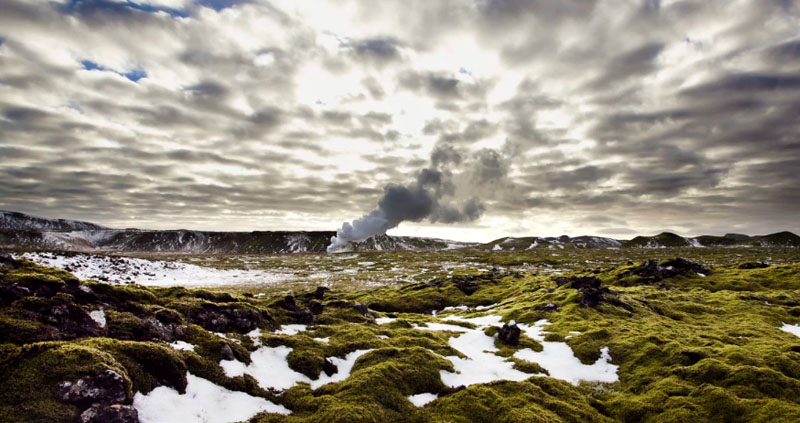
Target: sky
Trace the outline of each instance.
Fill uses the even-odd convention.
[[[0,0],[0,208],[46,216],[88,220],[114,227],[221,230],[336,230],[344,222],[415,199],[386,200],[399,189],[427,195],[429,210],[404,215],[389,233],[482,242],[505,236],[597,235],[624,238],[670,230],[685,235],[800,231],[800,0],[337,0],[333,1],[265,0]]]

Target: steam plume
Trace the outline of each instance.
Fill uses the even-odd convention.
[[[459,206],[444,200],[453,196],[455,189],[450,172],[433,168],[427,168],[420,171],[414,183],[407,185],[391,184],[385,187],[383,195],[378,202],[377,208],[358,219],[344,223],[335,236],[331,238],[331,243],[327,249],[330,254],[346,246],[349,241],[360,241],[376,235],[382,234],[405,221],[420,221],[426,218],[433,222],[451,223],[476,220],[484,212],[484,206],[478,198],[472,197]]]

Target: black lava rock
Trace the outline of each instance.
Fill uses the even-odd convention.
[[[699,274],[708,275],[710,270],[701,265],[682,258],[675,258],[661,263],[657,260],[653,259],[646,261],[637,267],[621,274],[619,278],[631,276],[638,276],[642,278],[641,282],[647,284],[656,283],[666,279],[681,275],[694,274]]]
[[[103,336],[106,330],[98,325],[90,316],[88,312],[74,303],[73,298],[69,295],[61,293],[49,299],[33,301],[28,298],[20,301],[22,308],[24,308],[29,319],[39,321],[52,330],[46,330],[46,338],[38,340],[63,340],[81,337]]]
[[[316,321],[313,313],[307,309],[297,304],[294,297],[292,295],[288,295],[276,303],[276,305],[291,312],[292,317],[300,324],[312,324]]]
[[[123,377],[118,373],[112,370],[103,370],[94,375],[85,376],[76,381],[64,381],[59,383],[57,387],[57,393],[59,401],[68,404],[76,405],[80,408],[85,408],[94,404],[105,405],[110,405],[124,403],[130,403],[130,398],[128,398]]]
[[[21,264],[15,260],[11,255],[3,251],[0,251],[0,268],[17,269]]]
[[[116,404],[114,405],[95,405],[85,410],[79,417],[79,423],[139,423],[138,412],[133,406]]]
[[[521,332],[520,328],[515,324],[510,325],[504,324],[498,334],[498,338],[504,343],[508,345],[517,346],[519,343],[519,339]]]
[[[329,377],[338,372],[338,366],[332,363],[329,359],[325,358],[325,359],[322,366],[322,371]]]
[[[317,300],[313,300],[309,302],[308,306],[309,310],[313,315],[317,315],[322,314],[324,308],[323,304],[319,301]]]
[[[604,295],[611,292],[608,288],[604,287],[595,288],[586,288],[582,290],[583,294],[580,304],[583,307],[593,308],[597,306],[600,302],[604,300]]]
[[[220,352],[221,357],[225,360],[235,360],[235,356],[232,349],[229,344],[224,344],[221,349]]]

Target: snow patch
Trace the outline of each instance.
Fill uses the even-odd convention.
[[[338,371],[330,376],[326,375],[323,371],[320,375],[318,379],[311,382],[311,387],[314,389],[326,384],[343,381],[348,378],[357,359],[373,349],[369,349],[365,350],[357,350],[348,354],[343,358],[333,357],[329,357],[328,360],[338,367]]]
[[[299,333],[307,330],[307,325],[299,324],[291,324],[287,325],[282,325],[280,329],[274,333],[281,335],[295,335]]]
[[[218,269],[173,261],[151,260],[138,258],[80,254],[69,256],[52,253],[33,252],[35,253],[25,253],[20,256],[39,264],[69,271],[81,279],[93,279],[110,283],[136,283],[147,286],[175,286],[208,287],[245,284],[276,284],[291,278],[291,275],[275,273],[262,270],[232,269]]]
[[[251,364],[247,365],[237,360],[221,360],[220,365],[228,377],[235,377],[247,374],[253,377],[263,389],[286,390],[300,382],[307,383],[314,389],[326,384],[345,380],[349,375],[357,359],[372,350],[357,350],[347,354],[344,358],[328,357],[328,360],[338,367],[338,371],[331,376],[321,373],[318,379],[312,380],[305,375],[291,369],[288,364],[287,358],[293,349],[285,346],[276,347],[262,347],[251,353]]]
[[[311,338],[314,339],[316,341],[324,343],[329,343],[330,339],[329,337],[326,337],[322,338]]]
[[[436,394],[430,393],[422,393],[420,394],[412,395],[407,397],[416,407],[421,407],[434,400],[438,398]]]
[[[469,330],[458,336],[449,338],[449,345],[467,357],[463,358],[455,356],[445,356],[453,365],[455,372],[440,370],[441,381],[446,385],[452,387],[463,385],[467,386],[482,383],[487,383],[497,380],[523,381],[533,375],[513,369],[513,363],[493,353],[498,351],[494,344],[494,338],[485,335],[482,330]]]
[[[103,310],[96,310],[91,312],[90,311],[89,315],[101,328],[105,328],[106,326],[106,319],[105,314]]]
[[[164,386],[157,387],[146,395],[136,392],[133,402],[133,406],[137,411],[141,423],[229,423],[243,421],[261,412],[268,412],[289,415],[291,411],[280,405],[275,404],[262,398],[251,396],[242,392],[230,391],[207,380],[187,373],[187,385],[185,394],[180,394],[174,389]]]
[[[515,353],[514,357],[531,362],[535,362],[548,371],[551,377],[564,380],[578,386],[580,381],[593,381],[611,383],[618,381],[617,371],[619,366],[610,363],[611,359],[608,347],[601,349],[601,356],[595,363],[588,365],[581,363],[567,343],[545,341],[544,326],[550,323],[545,319],[535,322],[533,326],[522,324],[518,325],[527,336],[541,343],[544,349],[540,352],[536,352],[530,349],[524,349]]]
[[[261,338],[262,332],[260,331],[262,330],[257,328],[247,333],[246,336],[250,337],[254,345],[254,346],[258,347],[262,345]]]
[[[169,344],[170,346],[171,347],[177,350],[181,350],[194,351],[195,347],[195,346],[191,344],[184,341],[176,341],[174,342]]]
[[[428,322],[425,326],[413,325],[416,330],[428,330],[462,332],[458,335],[449,338],[449,345],[467,357],[445,356],[453,365],[456,372],[440,371],[442,381],[446,386],[454,387],[502,380],[521,381],[535,375],[522,372],[513,368],[514,363],[505,358],[494,354],[499,351],[494,345],[495,337],[487,336],[484,331],[487,327],[502,325],[502,317],[495,315],[468,317],[450,315],[441,320],[470,323],[478,327],[473,329],[446,323]],[[591,365],[585,365],[578,360],[569,346],[563,342],[549,342],[544,340],[544,327],[550,323],[546,320],[540,320],[532,325],[518,324],[527,336],[541,343],[544,347],[540,353],[529,349],[523,349],[516,352],[513,357],[537,363],[549,372],[550,377],[561,379],[577,385],[581,381],[593,381],[611,383],[618,380],[617,372],[618,366],[610,363],[611,359],[608,348],[601,349],[601,358]],[[571,331],[575,336],[580,332]]]
[[[791,325],[784,323],[783,324],[781,328],[780,327],[781,330],[795,335],[799,337],[800,337],[800,325]]]
[[[248,374],[255,378],[261,387],[265,389],[272,388],[278,390],[288,389],[300,382],[310,383],[311,381],[308,377],[289,368],[287,358],[292,349],[284,346],[276,347],[262,347],[251,353],[251,364],[247,365],[237,360],[221,360],[220,365],[228,377],[235,377]]]
[[[381,325],[390,323],[395,321],[396,319],[397,318],[385,317],[380,317],[375,319],[376,324]]]

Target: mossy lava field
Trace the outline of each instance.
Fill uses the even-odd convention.
[[[683,248],[496,252],[461,250],[421,253],[367,253],[346,255],[335,265],[347,268],[328,279],[302,280],[332,259],[323,254],[265,257],[258,269],[302,269],[290,284],[269,286],[241,284],[208,288],[160,287],[81,280],[69,272],[2,255],[0,271],[0,422],[255,422],[800,422],[800,259],[797,248],[752,248]],[[224,268],[236,267],[238,257],[165,257]]]

